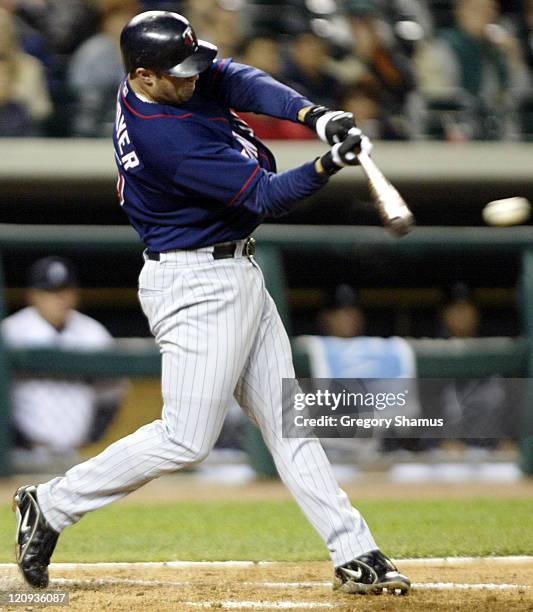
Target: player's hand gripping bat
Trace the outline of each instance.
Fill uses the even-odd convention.
[[[410,230],[414,222],[414,217],[402,197],[396,189],[386,178],[369,155],[369,151],[364,149],[357,156],[360,164],[367,177],[374,204],[378,211],[384,225],[392,234],[398,237],[406,235]]]

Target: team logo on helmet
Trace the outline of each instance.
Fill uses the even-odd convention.
[[[196,38],[194,33],[191,27],[189,25],[185,30],[183,34],[183,40],[185,45],[189,47],[189,46],[196,47]]]

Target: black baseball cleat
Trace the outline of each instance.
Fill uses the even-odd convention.
[[[395,565],[381,551],[377,549],[364,554],[345,564],[335,568],[334,587],[347,593],[360,594],[380,594],[384,592],[403,595],[407,594],[411,587],[410,579],[399,573]]]
[[[43,515],[37,500],[36,486],[21,486],[16,492],[13,499],[13,510],[16,514],[17,523],[16,532],[16,561],[26,582],[32,587],[41,588],[46,588],[49,582],[48,571],[51,556],[55,548],[59,535],[47,522]]]

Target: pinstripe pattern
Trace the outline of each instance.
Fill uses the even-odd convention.
[[[216,441],[233,395],[259,427],[276,463],[280,476],[326,544],[335,566],[377,547],[363,518],[351,505],[345,493],[338,487],[327,459],[318,440],[283,438],[281,432],[281,379],[294,376],[289,340],[273,302],[265,288],[262,272],[254,261],[240,255],[242,248],[240,244],[234,259],[213,260],[210,248],[163,254],[159,262],[146,260],[139,279],[139,299],[162,354],[162,417],[113,444],[97,456],[69,470],[64,477],[54,479],[38,487],[38,498],[47,521],[58,531],[80,519],[85,513],[119,499],[153,478],[203,460]]]

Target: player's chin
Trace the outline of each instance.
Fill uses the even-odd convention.
[[[191,99],[194,93],[195,89],[194,83],[191,87],[181,91],[181,102],[185,102]]]
[[[172,97],[172,99],[169,99],[166,103],[174,106],[178,106],[183,103],[188,102],[193,96],[194,90],[190,91],[186,91],[180,90],[180,93],[176,92]]]
[[[167,98],[165,102],[162,103],[172,106],[177,107],[178,107],[182,104],[188,102],[192,97],[194,92],[189,95],[183,95],[183,93],[170,97]]]

